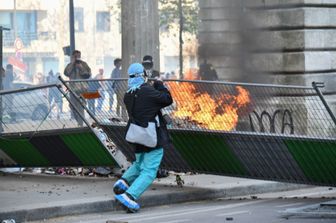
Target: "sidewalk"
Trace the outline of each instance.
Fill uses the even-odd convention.
[[[77,177],[45,175],[19,174],[6,174],[0,176],[0,220],[7,219],[15,219],[17,222],[46,219],[54,217],[77,214],[119,210],[121,208],[116,205],[113,197],[112,186],[116,179],[112,178]],[[246,195],[260,193],[289,190],[305,187],[305,185],[292,184],[228,177],[201,174],[197,175],[183,175],[184,187],[177,186],[175,180],[175,174],[165,178],[157,179],[150,189],[144,193],[139,202],[142,208],[157,205],[161,205],[184,202]]]

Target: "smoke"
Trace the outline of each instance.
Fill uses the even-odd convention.
[[[269,45],[263,35],[262,25],[260,23],[260,16],[264,10],[249,8],[247,1],[235,1],[225,0],[223,1],[217,1],[215,6],[209,1],[200,1],[200,9],[199,44],[198,56],[201,64],[205,59],[214,66],[220,79],[228,81],[257,82],[269,83],[270,81],[267,74],[271,65],[270,58],[266,57],[262,53],[265,47]]]

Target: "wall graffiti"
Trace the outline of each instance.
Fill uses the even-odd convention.
[[[290,134],[294,134],[294,124],[292,114],[288,109],[277,109],[272,114],[264,110],[259,114],[258,112],[254,111],[253,112],[249,114],[249,116],[251,131],[255,132],[276,133],[280,133],[284,134],[287,128],[289,128],[289,132]],[[279,131],[281,132],[277,132],[277,130]],[[255,117],[255,119],[252,118]],[[276,126],[279,125],[281,126]]]

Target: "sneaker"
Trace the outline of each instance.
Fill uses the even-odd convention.
[[[140,209],[140,205],[132,199],[130,195],[128,195],[125,193],[119,195],[115,195],[115,198],[117,202],[124,206],[127,210],[127,212],[131,213],[135,213],[136,212]]]
[[[116,195],[123,194],[129,187],[128,183],[123,179],[119,179],[118,182],[117,180],[113,187],[113,190]]]

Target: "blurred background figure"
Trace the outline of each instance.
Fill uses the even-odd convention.
[[[98,91],[100,87],[100,83],[94,79],[93,78],[89,78],[95,81],[89,81],[88,84],[88,92],[92,92],[90,93],[96,92]],[[95,114],[96,110],[95,106],[96,100],[95,98],[91,98],[87,100],[88,102],[88,107],[90,111],[94,114]]]
[[[45,78],[43,74],[41,73],[43,72],[39,72],[37,73],[36,73],[33,79],[33,83],[36,85],[46,84],[45,83]]]
[[[121,114],[126,112],[122,110],[125,110],[123,100],[123,96],[124,92],[123,91],[123,86],[120,84],[123,82],[119,81],[114,81],[112,84],[112,86],[109,92],[110,96],[109,103],[109,110],[112,111],[113,103],[113,98],[115,93],[116,95],[117,100],[116,107],[116,113],[118,116],[122,116],[123,115]],[[114,66],[116,67],[112,70],[111,77],[112,78],[121,78],[122,76],[122,69],[121,67],[122,63],[122,59],[118,58],[117,57],[114,61]]]
[[[200,66],[198,74],[200,80],[209,81],[216,81],[218,80],[218,76],[216,71],[212,65],[212,64],[207,63],[207,61],[205,58],[202,64],[200,64]],[[201,87],[200,91],[208,93],[209,95],[213,95],[214,91],[214,85],[210,84],[205,84],[200,86]]]
[[[85,61],[81,60],[81,52],[77,50],[73,50],[71,58],[71,61],[66,67],[64,71],[64,75],[68,77],[71,80],[89,79],[91,76],[91,69]],[[80,103],[75,97],[77,96],[70,94],[71,110],[71,119],[73,119],[74,118],[77,122],[79,126],[83,126],[83,120],[77,112],[77,111],[81,114],[81,116],[84,116],[84,109]],[[87,91],[88,89],[88,84],[84,82],[72,82],[70,87],[74,89],[74,93],[78,96],[82,93]],[[78,110],[76,111],[74,108],[75,106]]]
[[[207,61],[205,58],[202,64],[200,64],[199,72],[199,76],[201,80],[207,80],[214,81],[218,80],[218,76],[216,71],[212,65],[212,64],[207,63]]]
[[[169,74],[169,79],[173,79],[173,80],[177,79],[177,77],[175,71],[171,71],[170,76]]]
[[[62,93],[55,87],[51,88],[49,88],[48,95],[48,99],[50,108],[52,108],[56,105],[57,119],[60,119],[60,115],[61,115],[63,111],[63,108]],[[59,82],[59,78],[60,74],[58,71],[55,75],[53,71],[54,70],[50,70],[47,77],[46,78],[47,83],[50,84],[56,84]]]
[[[145,55],[143,58],[142,65],[144,66],[145,70],[146,73],[149,78],[154,78],[158,77],[158,78],[160,77],[160,73],[156,70],[153,69],[153,65],[154,65],[152,56],[148,55]]]
[[[5,70],[2,66],[1,69],[0,74],[3,78],[5,74]]]
[[[4,72],[3,85],[3,89],[5,90],[9,90],[13,88],[13,82],[15,78],[14,72],[13,70],[13,66],[11,64],[7,64],[6,67],[5,74]]]
[[[100,95],[99,99],[98,97],[97,111],[101,111],[102,110],[103,102],[104,104],[105,94],[105,89],[104,85],[105,86],[103,81],[102,81],[104,78],[104,69],[100,68],[99,71],[99,72],[95,77],[96,80],[98,80],[98,82],[97,84],[99,85],[97,90],[99,91]]]

